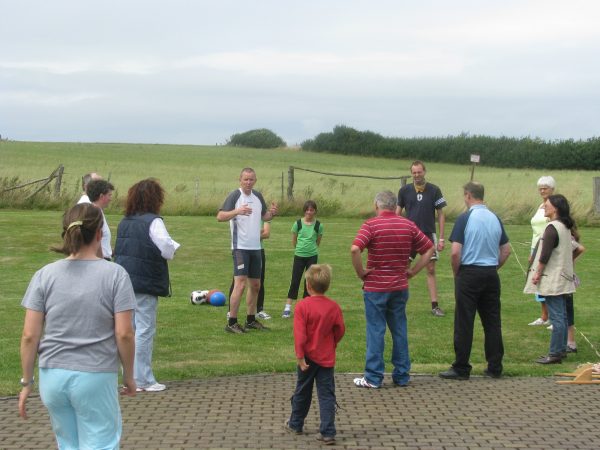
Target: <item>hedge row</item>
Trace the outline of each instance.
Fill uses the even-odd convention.
[[[368,131],[359,131],[349,127],[340,125],[335,127],[333,132],[319,134],[315,138],[304,141],[301,146],[304,151],[324,152],[403,159],[419,159],[430,161],[458,164],[470,163],[470,154],[479,154],[482,163],[488,166],[503,167],[550,169],[575,169],[596,170],[600,169],[600,138],[596,137],[585,140],[546,141],[536,138],[520,138],[496,137],[462,134],[458,136],[409,138],[390,138]]]

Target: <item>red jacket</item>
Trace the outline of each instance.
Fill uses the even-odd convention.
[[[306,357],[322,367],[335,367],[335,351],[337,344],[342,338],[345,332],[345,327],[341,309],[337,303],[324,295],[318,295],[305,298],[298,302],[294,312],[294,335],[296,358]]]

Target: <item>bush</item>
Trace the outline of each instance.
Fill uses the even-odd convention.
[[[232,135],[227,145],[235,146],[239,146],[255,148],[270,148],[285,147],[286,143],[277,135],[271,131],[263,128],[264,129],[257,129],[238,134]]]

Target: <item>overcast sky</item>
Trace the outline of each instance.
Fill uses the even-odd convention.
[[[393,1],[315,0],[292,1],[176,0],[0,0],[0,135],[17,140],[125,142],[204,144],[225,143],[232,134],[255,128],[271,128],[292,146],[340,124],[397,137],[457,135],[463,132],[499,136],[583,139],[600,135],[600,0],[397,0]]]

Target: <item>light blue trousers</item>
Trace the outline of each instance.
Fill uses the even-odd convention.
[[[135,331],[135,347],[134,376],[137,386],[143,388],[151,386],[157,382],[152,371],[152,363],[153,343],[156,330],[156,323],[158,300],[156,296],[147,294],[135,293],[136,301],[136,307],[133,319],[133,324]]]
[[[59,449],[64,450],[110,450],[119,449],[119,444],[122,432],[122,421],[118,398],[118,376],[116,372],[84,372],[60,369],[39,368],[39,386],[41,399],[48,410]]]

